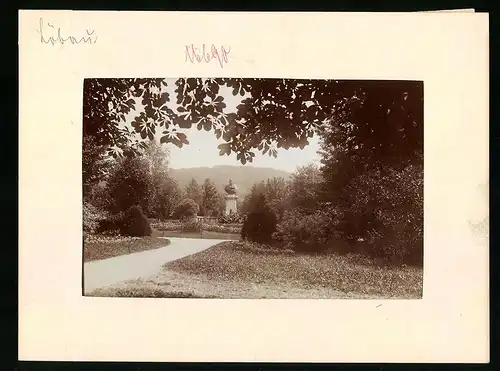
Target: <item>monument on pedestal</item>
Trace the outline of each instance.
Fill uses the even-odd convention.
[[[229,183],[224,188],[226,193],[225,198],[226,205],[225,210],[225,215],[228,215],[237,213],[237,198],[238,200],[237,192],[237,188],[235,184],[234,185],[231,179],[229,179]]]

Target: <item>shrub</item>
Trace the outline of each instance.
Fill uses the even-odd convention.
[[[177,231],[181,229],[182,223],[181,221],[173,220],[170,220],[161,222],[156,222],[150,226],[161,231]]]
[[[240,224],[244,223],[245,217],[244,215],[237,213],[232,213],[228,215],[223,214],[219,216],[218,221],[221,224]]]
[[[99,221],[98,228],[97,226],[96,232],[97,234],[110,235],[115,235],[120,233],[125,215],[125,213],[117,213],[115,214],[107,215],[107,217]]]
[[[336,226],[340,217],[332,210],[318,210],[311,214],[303,212],[301,209],[295,208],[284,213],[282,220],[277,226],[277,230],[273,236],[273,238],[283,243],[284,248],[290,249],[294,251],[309,252],[322,252],[329,248],[329,243],[339,237]]]
[[[242,229],[240,225],[225,225],[207,224],[203,224],[203,230],[206,231],[221,233],[223,233],[240,234]]]
[[[191,218],[193,219],[186,219],[182,221],[181,226],[181,232],[201,232],[202,224],[203,223],[199,221],[195,218]]]
[[[84,234],[94,234],[98,229],[100,222],[106,218],[106,214],[102,211],[98,209],[88,202],[83,202],[82,212],[83,230]]]
[[[272,234],[276,231],[277,221],[276,216],[266,203],[265,196],[261,195],[258,206],[254,210],[247,215],[241,231],[241,237],[245,240],[261,243],[270,243],[272,240]]]
[[[347,224],[350,237],[362,237],[365,241],[370,255],[396,262],[402,262],[421,265],[423,261],[423,169],[422,165],[410,165],[402,169],[387,168],[383,172],[375,170],[363,174],[354,179],[347,188],[351,195],[352,199],[348,220],[358,220],[357,225],[351,222]]]
[[[181,220],[186,219],[190,219],[194,217],[198,214],[199,210],[199,205],[192,199],[187,198],[189,199],[185,199],[178,204],[176,208],[174,213],[175,217],[181,219]]]
[[[150,236],[152,233],[152,229],[147,218],[139,206],[132,206],[126,213],[121,223],[120,228],[120,234],[128,236],[135,236],[139,237],[146,236]]]
[[[134,156],[126,156],[118,160],[107,180],[107,188],[108,196],[111,200],[110,211],[115,212],[124,212],[135,205],[139,205],[144,213],[149,213],[149,205],[154,194],[152,186],[152,177],[149,164],[145,157],[132,155]]]
[[[222,226],[229,228],[237,228],[241,229],[243,225],[243,223],[227,223],[229,224],[225,224]]]

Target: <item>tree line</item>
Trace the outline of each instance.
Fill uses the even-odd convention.
[[[312,164],[297,168],[288,181],[282,178],[272,178],[264,182],[254,184],[249,195],[245,197],[240,210],[247,215],[241,235],[246,239],[263,244],[308,253],[323,253],[327,251],[341,253],[362,253],[400,263],[422,264],[423,256],[423,183],[422,168],[420,164],[411,164],[399,170],[387,168],[384,173],[374,170],[359,173],[351,179],[343,189],[336,191],[340,200],[332,202],[332,195],[329,191],[329,180],[325,165]],[[349,202],[341,202],[339,197],[344,197]]]
[[[100,176],[96,177],[84,177],[84,209],[92,210],[92,214],[86,215],[87,219],[104,220],[122,215],[132,208],[140,210],[144,217],[157,219],[161,221],[170,218],[182,218],[196,215],[218,217],[224,208],[224,198],[217,189],[213,181],[207,178],[201,185],[194,179],[182,190],[178,183],[169,173],[169,152],[154,140],[149,140],[142,150],[135,154],[117,158],[110,157],[103,153],[92,163],[94,174],[99,170]],[[84,161],[90,161],[86,153],[92,152],[92,146],[88,142],[84,149]],[[114,225],[108,226],[105,221],[103,229],[113,229]],[[99,228],[94,224],[94,229]]]

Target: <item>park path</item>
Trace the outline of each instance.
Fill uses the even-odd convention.
[[[226,240],[206,239],[182,238],[168,237],[170,244],[162,248],[129,254],[101,260],[88,262],[84,263],[83,272],[84,280],[84,295],[85,295],[96,289],[108,286],[123,281],[149,277],[156,274],[160,271],[163,264],[207,249]]]

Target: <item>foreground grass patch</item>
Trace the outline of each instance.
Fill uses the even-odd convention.
[[[98,237],[84,242],[83,247],[83,252],[84,262],[105,259],[122,255],[143,251],[155,249],[163,247],[169,244],[168,240],[164,238],[152,237],[123,237]]]
[[[377,265],[372,261],[359,255],[309,255],[297,254],[287,251],[268,250],[256,248],[244,242],[228,241],[209,249],[166,264],[164,268],[169,271],[201,277],[220,286],[229,283],[237,282],[241,285],[272,285],[285,289],[316,289],[333,290],[345,293],[353,293],[368,297],[401,298],[422,298],[423,272],[422,268],[408,267],[382,267]]]
[[[148,298],[212,298],[214,297],[198,296],[191,292],[175,291],[166,291],[159,288],[143,287],[132,287],[130,288],[114,288],[97,290],[90,296],[101,297],[125,297]]]

